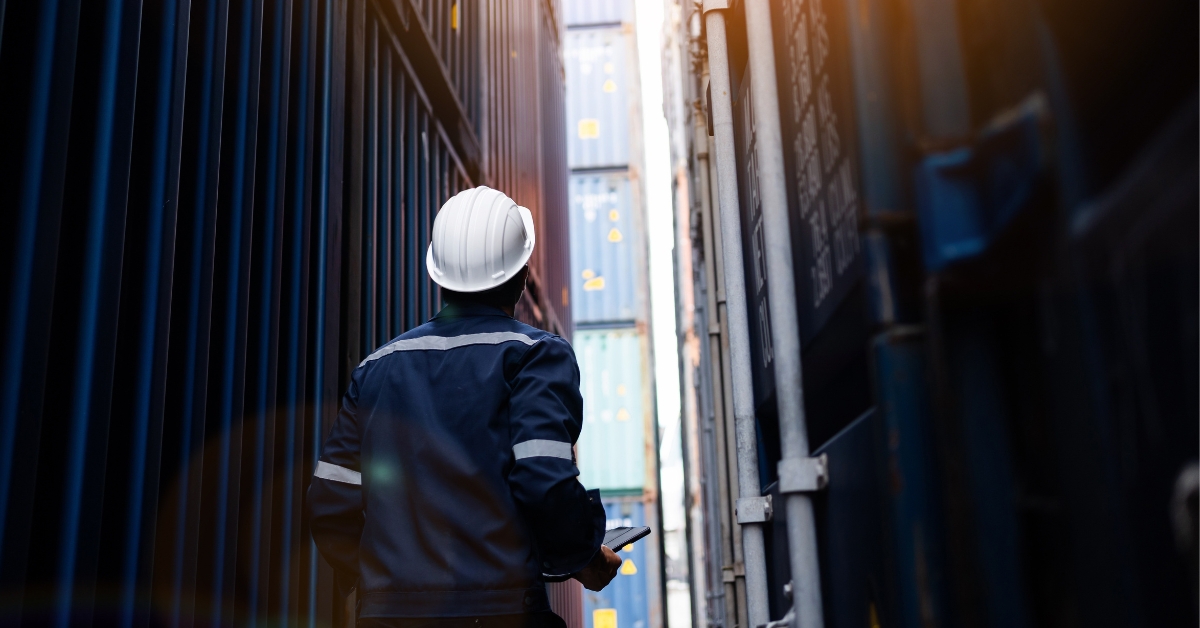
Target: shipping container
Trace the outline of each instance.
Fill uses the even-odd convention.
[[[483,38],[494,23],[485,12],[484,3],[473,2],[430,0],[413,0],[412,2],[398,3],[392,8],[409,36],[424,40],[422,47],[428,49],[434,56],[415,59],[416,63],[441,72],[452,90],[456,100],[476,134],[483,133],[482,98],[484,91],[479,88],[483,85],[480,54]]]
[[[563,618],[567,628],[583,628],[584,624],[583,595],[584,590],[580,582],[574,579],[569,579],[565,581],[546,584],[548,598],[551,608],[559,617]]]
[[[625,168],[640,161],[641,141],[640,88],[635,35],[631,25],[617,27],[574,29],[566,31],[564,46],[567,83],[567,113],[568,163],[571,169]]]
[[[785,148],[782,160],[786,181],[799,331],[804,352],[806,403],[823,408],[809,423],[810,439],[819,445],[867,409],[866,397],[846,398],[844,390],[868,385],[867,365],[861,356],[869,331],[864,322],[863,258],[858,232],[860,210],[852,101],[849,91],[848,42],[844,32],[844,9],[840,3],[786,1],[777,4],[778,14],[774,22],[780,93],[781,139]],[[734,132],[739,160],[738,176],[742,215],[742,246],[747,290],[751,303],[751,347],[756,403],[773,431],[775,377],[767,287],[766,244],[758,186],[758,167],[753,134],[755,127],[748,60],[742,57],[733,73]],[[821,335],[827,323],[835,328]]]
[[[643,219],[633,201],[632,185],[626,173],[591,173],[570,175],[571,268],[573,295],[572,314],[576,325],[601,326],[627,325],[644,319],[646,285]]]
[[[606,529],[650,525],[653,531],[649,537],[623,548],[612,548],[622,559],[622,565],[613,581],[601,592],[584,591],[584,628],[662,628],[662,602],[659,545],[661,541],[661,531],[656,524],[658,519],[654,514],[656,502],[644,501],[639,497],[605,499],[604,504],[607,518]]]
[[[741,545],[739,495],[732,396],[753,393],[760,492],[772,497],[773,515],[764,525],[768,599],[761,609],[778,621],[795,605],[794,591],[819,590],[825,626],[1195,625],[1197,494],[1200,280],[1197,110],[1196,6],[1160,0],[1137,4],[1018,3],[774,0],[705,13],[694,2],[668,1],[681,16],[664,58],[685,57],[680,85],[664,88],[667,111],[693,112],[674,144],[680,224],[694,293],[694,324],[681,368],[694,369],[687,460],[703,525],[689,532],[706,577],[693,584],[708,603],[707,626],[747,624],[747,578],[730,565],[754,569]],[[808,437],[798,456],[826,456],[828,485],[791,492],[781,490],[782,420]],[[791,540],[815,537],[818,576],[800,583],[789,558]],[[783,352],[802,357],[796,379],[802,411],[784,401],[775,380]],[[745,304],[728,301],[723,252],[734,248],[744,264]],[[734,390],[731,351],[750,352],[750,391]],[[734,151],[725,154],[715,104],[731,106]],[[747,310],[749,347],[738,347],[728,307]],[[811,504],[815,530],[795,530],[792,505]],[[766,243],[783,233],[792,259],[772,260]],[[721,229],[721,211],[738,212],[740,238]],[[718,90],[713,63],[727,63],[731,90]],[[720,190],[719,172],[733,166],[737,190]],[[772,271],[792,273],[795,286],[771,286]],[[746,19],[756,9],[769,9],[769,22]],[[733,208],[718,201],[728,191],[738,200]],[[764,90],[779,102],[753,102]]]
[[[534,213],[540,236],[531,285],[519,315],[526,321],[569,336],[565,117],[559,15],[550,1],[525,0],[503,4],[348,2],[341,0],[182,0],[137,4],[110,2],[7,3],[0,48],[0,137],[7,149],[0,160],[0,227],[2,315],[0,437],[0,623],[33,625],[346,624],[350,587],[317,556],[302,516],[306,484],[351,372],[367,352],[437,312],[441,298],[423,269],[429,230],[440,203],[461,188],[484,183],[503,189]],[[504,63],[480,63],[481,51],[502,47]]]
[[[649,402],[651,383],[647,360],[647,337],[633,328],[615,329],[576,329],[573,344],[579,365],[584,406],[584,424],[578,444],[578,460],[581,481],[587,488],[608,491],[640,492],[644,487],[655,486],[654,459],[648,445],[647,431],[652,428],[652,410]]]
[[[487,184],[506,193],[531,210],[539,238],[530,264],[532,281],[528,286],[528,299],[522,299],[517,308],[518,317],[569,338],[571,324],[569,306],[569,235],[566,205],[567,167],[564,143],[556,140],[557,133],[534,134],[530,129],[547,129],[565,119],[560,17],[546,0],[526,0],[509,4],[486,2],[485,23],[493,25],[484,38],[487,44],[484,64],[486,133],[477,140],[488,175]]]
[[[535,266],[538,271],[537,294],[531,294],[530,302],[548,310],[541,317],[543,327],[557,329],[559,334],[569,339],[573,331],[571,307],[571,284],[570,231],[567,150],[565,139],[557,132],[541,132],[540,165],[534,188],[540,191],[539,214],[541,221],[535,228],[542,237]],[[566,121],[565,102],[566,97],[561,39],[561,9],[555,1],[555,11],[540,10],[540,34],[537,39],[539,70],[537,82],[540,101],[537,116],[524,123],[543,129],[562,129]],[[514,135],[514,141],[520,141],[520,135]],[[536,315],[525,320],[538,320]],[[494,159],[499,164],[504,160]]]
[[[568,28],[586,26],[611,26],[634,22],[634,6],[632,0],[566,0],[563,7],[564,23]]]

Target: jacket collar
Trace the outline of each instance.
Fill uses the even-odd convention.
[[[504,311],[492,306],[472,303],[466,303],[464,304],[448,304],[434,316],[435,319],[466,317],[489,316],[498,316],[510,318]]]

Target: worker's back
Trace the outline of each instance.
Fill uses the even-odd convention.
[[[535,236],[531,212],[498,191],[482,186],[460,192],[445,203],[434,222],[425,268],[449,305],[437,317],[373,352],[354,372],[340,412],[324,445],[309,490],[307,504],[311,533],[322,555],[342,574],[357,579],[360,618],[476,618],[518,618],[495,625],[562,625],[550,611],[543,580],[574,577],[593,590],[603,589],[615,575],[621,559],[602,545],[606,517],[597,491],[587,492],[579,482],[572,450],[583,424],[578,365],[568,342],[514,320],[511,314],[525,288]]]
[[[359,398],[364,493],[368,516],[361,545],[375,548],[374,560],[362,561],[363,588],[367,591],[394,588],[427,591],[466,589],[487,590],[536,585],[540,574],[528,531],[521,521],[506,480],[513,463],[508,412],[509,381],[530,344],[548,335],[503,316],[440,317],[406,334],[373,354],[362,367]],[[449,349],[432,348],[443,338],[472,343]],[[437,603],[423,593],[419,600]],[[394,574],[393,565],[403,568]]]
[[[356,369],[342,411],[323,453],[310,496],[315,536],[351,537],[354,530],[338,531],[359,517],[361,532],[354,557],[330,558],[354,564],[334,565],[358,573],[362,616],[428,617],[494,615],[547,609],[542,573],[569,573],[581,567],[594,553],[603,532],[603,513],[594,494],[595,508],[577,508],[584,489],[577,481],[571,446],[579,436],[582,403],[578,389],[578,371],[569,345],[561,338],[518,322],[496,309],[480,306],[448,307],[439,316],[375,351]],[[363,514],[342,512],[359,492]],[[572,506],[575,513],[555,513],[555,504]],[[320,511],[328,507],[336,511],[322,518]]]

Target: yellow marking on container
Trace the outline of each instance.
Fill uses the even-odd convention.
[[[621,551],[627,552],[631,552],[633,548],[633,544],[628,544],[623,547]]]
[[[577,134],[580,139],[596,139],[599,135],[599,123],[598,119],[582,119],[578,121],[577,130]]]
[[[593,628],[617,628],[617,614],[615,609],[608,608],[606,609],[593,609]]]
[[[610,74],[614,73],[615,69],[615,66],[611,63],[605,63],[604,65],[604,69],[605,73]]]
[[[869,628],[881,628],[881,625],[879,621],[877,611],[873,602],[869,604],[869,616],[868,618],[869,622],[868,624]]]
[[[627,390],[625,386],[623,385],[618,385],[616,389],[616,392],[618,396],[623,396],[626,394]]]
[[[633,575],[637,573],[637,569],[632,559],[627,558],[624,561],[620,569],[620,573],[623,575]]]
[[[589,280],[584,283],[583,288],[586,291],[597,291],[605,289],[605,279],[601,276]]]
[[[583,279],[593,279],[596,275],[594,271],[590,269],[584,269],[581,274]]]
[[[611,222],[615,222],[619,220],[620,213],[614,209],[609,212],[608,216]]]
[[[607,237],[608,241],[614,243],[620,242],[623,238],[622,233],[616,228],[612,228]]]
[[[602,88],[604,92],[609,93],[614,93],[617,89],[616,83],[611,79],[607,79],[604,84]]]
[[[630,418],[630,413],[624,408],[620,408],[615,416],[618,421],[628,421]]]
[[[458,4],[456,1],[451,7],[451,24],[452,30],[458,30],[458,22],[459,24],[458,15]]]

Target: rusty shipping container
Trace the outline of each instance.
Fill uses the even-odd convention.
[[[6,148],[0,173],[0,316],[4,337],[0,349],[0,624],[344,625],[354,611],[348,588],[316,554],[301,515],[308,479],[350,373],[367,352],[437,312],[440,294],[424,273],[424,255],[434,214],[447,196],[482,183],[504,190],[534,213],[539,236],[529,293],[518,314],[528,322],[570,337],[564,77],[560,2],[553,0],[475,2],[307,0],[168,0],[152,3],[56,1],[6,4],[0,37],[0,140]],[[579,587],[550,592],[571,627],[581,627]]]

